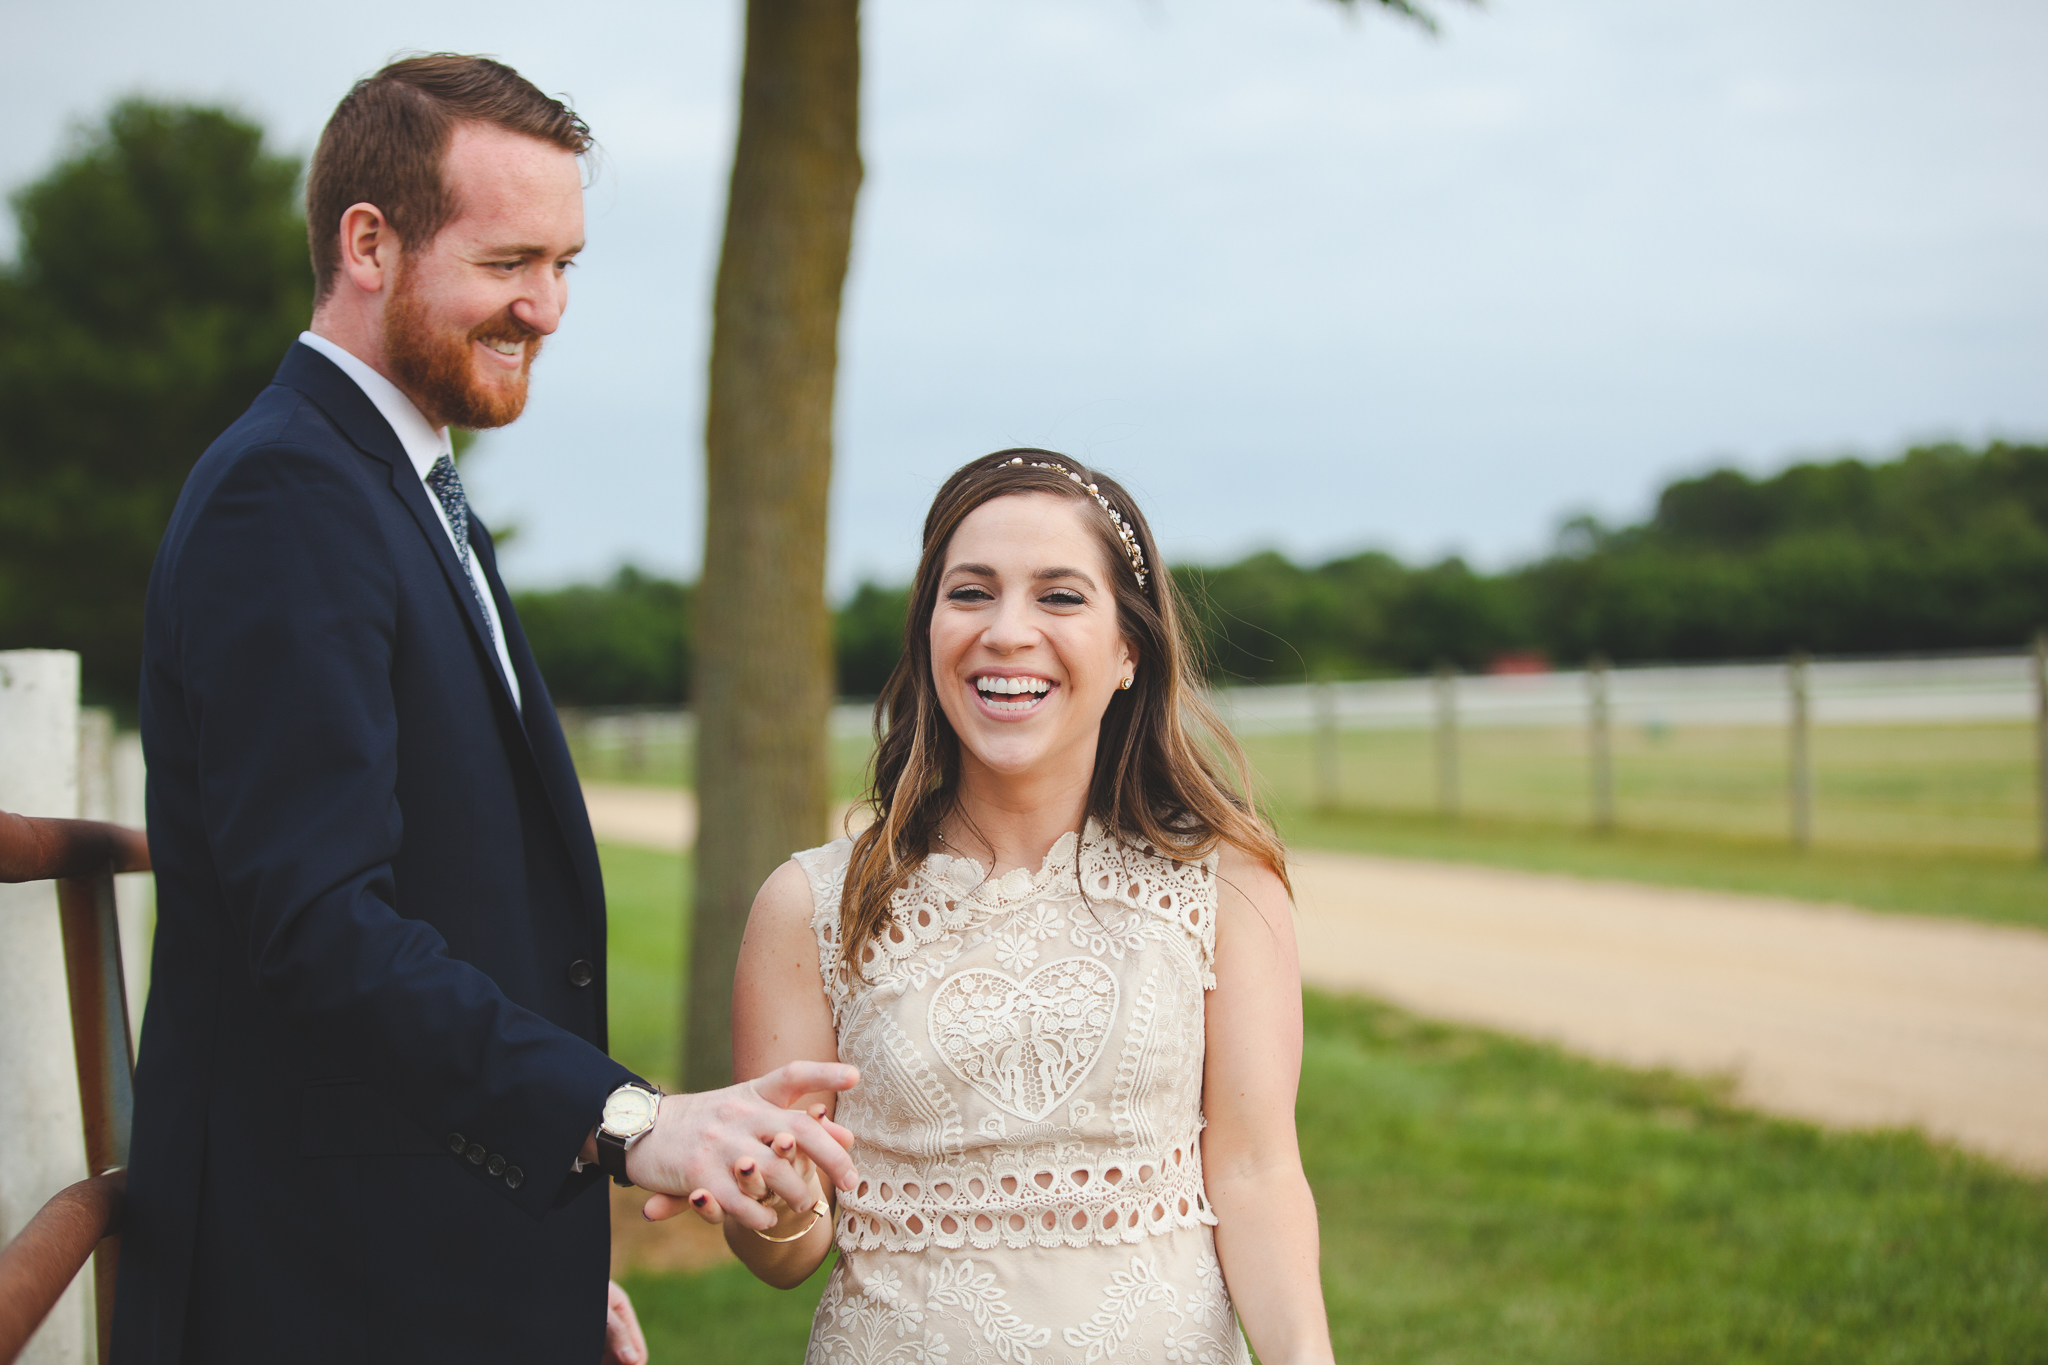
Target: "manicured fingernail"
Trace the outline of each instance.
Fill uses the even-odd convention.
[[[708,1201],[708,1196],[701,1191],[690,1196],[690,1202],[695,1206],[700,1208],[705,1206]]]

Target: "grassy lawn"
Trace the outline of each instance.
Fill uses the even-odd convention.
[[[2048,1182],[2028,1182],[1908,1134],[1834,1134],[1729,1108],[1702,1082],[1607,1067],[1487,1032],[1436,1025],[1370,1002],[1310,995],[1301,1120],[1303,1150],[1322,1214],[1325,1286],[1340,1360],[1576,1362],[2039,1361],[2048,1358]]]
[[[629,785],[671,787],[690,785],[694,779],[694,741],[654,738],[637,746],[601,745],[585,733],[571,734],[569,745],[578,773],[584,781]],[[830,776],[834,800],[852,800],[864,789],[865,766],[873,745],[866,736],[830,740]]]
[[[609,908],[608,1002],[611,1053],[637,1073],[668,1087],[680,1077],[678,1045],[687,956],[684,912],[690,881],[688,856],[607,844],[599,846]]]
[[[2034,731],[2024,723],[1816,727],[1813,733],[1814,841],[1820,847],[2018,855],[2039,852],[2040,831]],[[1785,844],[1790,823],[1788,742],[1783,728],[1746,726],[1617,727],[1612,740],[1616,822],[1626,829]],[[1463,730],[1458,738],[1461,813],[1479,818],[1571,827],[1591,821],[1590,767],[1584,730],[1565,727]],[[1342,734],[1337,749],[1337,806],[1379,814],[1423,814],[1438,810],[1433,736],[1425,731],[1355,731]],[[1248,734],[1244,740],[1267,793],[1277,802],[1305,807],[1315,801],[1314,736]]]
[[[1571,801],[1525,802],[1502,814],[1470,799],[1461,819],[1444,820],[1425,804],[1415,808],[1354,802],[1334,811],[1319,811],[1310,804],[1307,737],[1278,737],[1253,748],[1263,789],[1286,838],[1296,847],[1376,853],[1850,904],[1872,909],[2048,928],[2048,867],[2024,840],[1958,845],[1903,838],[1860,843],[1822,839],[1805,853],[1792,848],[1776,828],[1744,831],[1739,821],[1707,821],[1705,829],[1624,825],[1612,834],[1596,835],[1575,815]],[[851,740],[835,745],[833,769],[835,800],[856,795],[867,746]],[[681,879],[674,860],[659,864],[634,851],[618,849],[619,877]],[[2007,790],[2001,828],[2015,825],[2017,801]],[[1888,733],[1885,745],[1926,744],[1926,737]],[[1883,745],[1865,754],[1871,771],[1884,769]],[[1896,811],[1910,816],[1919,797],[1906,791]],[[2002,727],[1947,727],[1976,730],[1978,741]],[[1936,812],[1924,817],[1929,829],[1945,828]],[[2012,773],[1986,784],[2009,790]],[[663,924],[661,933],[680,934],[679,921]],[[678,906],[680,888],[660,893]],[[1553,778],[1564,772],[1561,761],[1548,769]],[[587,774],[604,781],[619,774]]]
[[[1352,810],[1325,814],[1277,804],[1273,814],[1291,845],[1305,849],[1328,849],[1472,863],[1686,887],[1698,887],[1851,904],[1874,910],[1980,920],[2048,929],[2048,867],[2030,854],[1930,850],[1908,846],[1883,849],[1815,847],[1802,853],[1779,841],[1626,830],[1603,836],[1578,828],[1479,816],[1449,822],[1433,815]]]
[[[2048,1182],[2024,1180],[1906,1134],[1838,1135],[1729,1108],[1707,1083],[1608,1067],[1479,1030],[1431,1024],[1382,1005],[1311,994],[1300,1119],[1303,1149],[1322,1214],[1325,1283],[1340,1360],[1423,1362],[2048,1362]],[[615,1049],[630,1066],[670,1077],[680,993],[685,859],[609,846],[602,849],[612,910],[612,1024]],[[822,1276],[787,1294],[765,1288],[731,1265],[694,1275],[637,1275],[628,1280],[660,1363],[791,1362],[799,1360]]]
[[[593,727],[578,723],[573,715],[565,717],[565,736],[580,777],[586,781],[636,785],[687,786],[694,780],[694,738],[665,729],[666,717],[651,721],[644,734],[601,736]]]
[[[823,1269],[795,1291],[776,1291],[761,1283],[736,1262],[693,1274],[629,1274],[624,1280],[649,1343],[651,1365],[798,1365],[803,1360],[813,1313],[827,1274]]]

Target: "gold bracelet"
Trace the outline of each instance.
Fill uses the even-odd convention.
[[[767,1233],[758,1232],[753,1235],[765,1241],[778,1244],[794,1242],[809,1234],[826,1214],[823,1200],[813,1205],[811,1222],[799,1231],[786,1236],[772,1236]]]

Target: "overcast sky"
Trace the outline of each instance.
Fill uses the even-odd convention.
[[[1212,562],[1268,545],[1311,558],[1371,545],[1419,558],[1457,550],[1491,566],[1542,551],[1561,515],[1640,516],[1661,480],[1725,460],[1764,470],[1813,453],[1889,454],[1911,440],[2048,435],[2048,11],[2038,0],[1493,0],[1483,9],[1442,3],[1442,35],[1314,0],[872,0],[865,6],[864,185],[844,323],[831,559],[834,586],[907,575],[928,496],[960,461],[1005,444],[1050,444],[1112,471],[1137,490],[1171,556]],[[409,48],[493,52],[575,102],[604,144],[572,310],[540,365],[527,417],[483,442],[465,473],[484,516],[520,527],[504,560],[515,584],[598,576],[623,560],[694,576],[701,545],[701,433],[709,296],[733,132],[740,0],[478,5],[424,0],[366,10],[255,0],[0,3],[0,184],[18,185],[48,166],[72,125],[126,92],[233,102],[302,155],[349,81]]]

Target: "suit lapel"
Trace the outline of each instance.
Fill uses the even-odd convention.
[[[392,428],[367,395],[338,366],[303,343],[293,343],[276,379],[315,400],[355,446],[388,466],[391,486],[426,540],[468,625],[480,660],[506,701],[519,711],[496,655],[484,614],[433,503],[432,497]],[[472,534],[472,553],[477,538]]]
[[[477,595],[433,506],[432,496],[401,448],[391,470],[391,484],[434,551],[448,585],[469,624],[472,640],[488,673],[517,716],[520,708],[497,658],[489,627]],[[472,556],[476,557],[478,522],[473,510],[470,519]]]
[[[587,908],[596,917],[603,912],[602,876],[580,782],[554,707],[496,567],[494,545],[487,530],[472,516],[472,546],[487,589],[491,592],[506,633],[506,646],[524,698],[523,717],[525,733],[552,807],[584,888]]]

